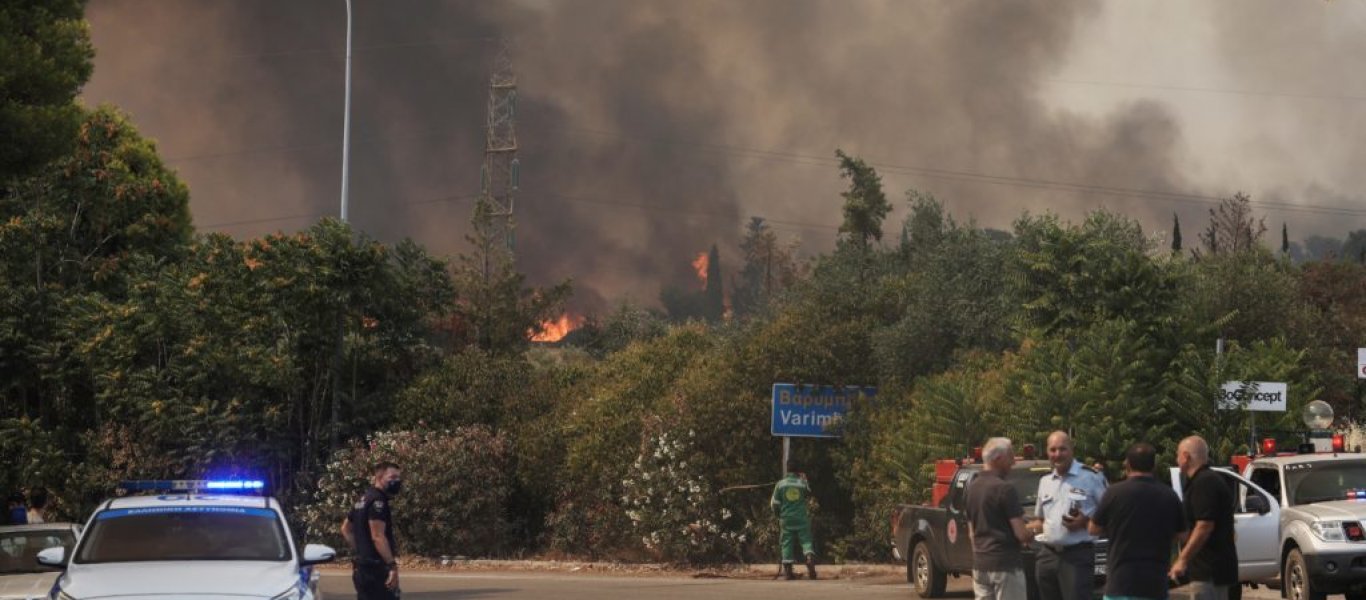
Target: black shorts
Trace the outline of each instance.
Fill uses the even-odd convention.
[[[400,591],[396,589],[392,590],[386,587],[389,570],[387,566],[381,563],[358,563],[353,563],[353,582],[357,595],[357,600],[398,600],[400,596]]]

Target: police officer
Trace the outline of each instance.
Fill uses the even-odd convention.
[[[1030,530],[1039,534],[1037,538],[1041,545],[1036,558],[1035,574],[1040,600],[1090,600],[1094,581],[1094,537],[1088,530],[1089,521],[1106,489],[1105,479],[1098,471],[1074,459],[1074,444],[1067,432],[1055,431],[1047,437],[1047,456],[1054,470],[1039,480],[1035,516],[1039,519],[1030,523]]]
[[[817,579],[810,522],[807,505],[811,492],[805,474],[801,473],[795,463],[790,459],[786,465],[786,476],[776,484],[771,500],[771,506],[780,524],[780,537],[782,564],[784,577],[789,580],[794,579],[793,568],[794,559],[792,550],[793,542],[799,542],[805,557],[809,579]]]
[[[374,466],[372,485],[362,496],[342,524],[342,533],[353,552],[353,581],[358,600],[397,600],[400,594],[396,548],[393,535],[391,498],[399,493],[402,485],[401,468],[395,463],[385,461]]]

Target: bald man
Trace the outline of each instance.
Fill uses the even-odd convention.
[[[1095,567],[1094,537],[1088,529],[1090,519],[1106,490],[1106,480],[1097,470],[1074,459],[1074,442],[1065,431],[1055,431],[1046,438],[1046,452],[1053,470],[1039,480],[1034,520],[1028,524],[1040,543],[1035,566],[1035,574],[1040,600],[1091,600]]]
[[[1188,576],[1191,582],[1191,600],[1227,600],[1232,587],[1238,584],[1238,559],[1234,536],[1234,492],[1225,478],[1211,471],[1209,447],[1205,440],[1198,436],[1190,436],[1181,441],[1177,450],[1177,463],[1184,480],[1183,506],[1189,532],[1179,555],[1170,568],[1169,577],[1178,580]]]

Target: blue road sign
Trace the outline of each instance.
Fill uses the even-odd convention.
[[[802,437],[841,437],[843,419],[855,400],[861,397],[872,398],[876,393],[876,387],[848,386],[844,387],[786,384],[773,384],[772,401],[771,433],[775,436]]]

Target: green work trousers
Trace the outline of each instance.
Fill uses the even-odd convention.
[[[794,541],[800,543],[803,556],[814,554],[811,529],[809,522],[790,524],[781,524],[780,536],[781,556],[783,564],[790,564],[794,562],[793,549]]]

